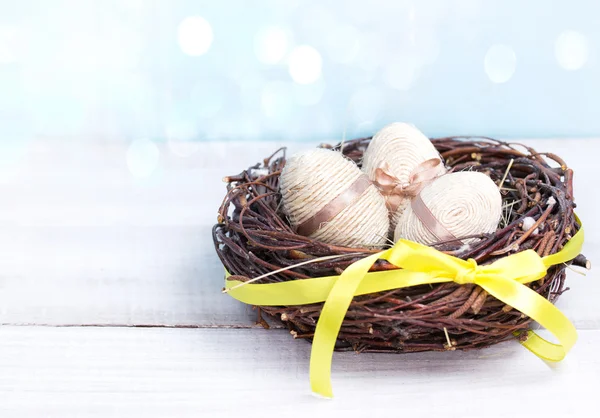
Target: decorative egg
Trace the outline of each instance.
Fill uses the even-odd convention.
[[[386,245],[389,228],[388,212],[384,198],[377,189],[355,163],[336,151],[318,148],[297,154],[289,158],[280,176],[280,187],[283,208],[289,219],[291,225],[298,234],[307,236],[332,245],[359,248],[377,248]]]
[[[466,244],[473,242],[477,238],[461,239],[465,237],[495,232],[502,216],[502,200],[500,192],[497,186],[489,177],[482,173],[471,171],[449,173],[436,179],[422,190],[417,198],[411,202],[404,211],[398,221],[394,235],[394,241],[401,239],[406,239],[424,244],[430,244],[448,240],[449,236],[456,238]]]
[[[415,174],[421,172],[428,180],[445,173],[446,169],[439,154],[429,139],[415,127],[406,123],[392,123],[379,131],[372,139],[363,157],[363,170],[369,177],[373,181],[380,186],[385,186],[382,181],[389,185],[393,183],[399,193],[394,197],[386,196],[387,201],[390,212],[390,225],[393,231],[399,218],[410,203],[411,190],[419,189],[421,185],[415,183]]]

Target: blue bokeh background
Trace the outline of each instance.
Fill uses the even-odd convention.
[[[597,136],[600,132],[600,81],[598,63],[600,3],[593,0],[569,1],[467,0],[331,1],[65,0],[0,0],[0,142],[33,136],[91,140],[131,141],[142,138],[158,141],[255,140],[329,140],[372,133],[390,121],[412,122],[428,135],[477,134],[509,138]]]

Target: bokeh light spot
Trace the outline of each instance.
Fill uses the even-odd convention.
[[[211,25],[203,18],[199,16],[191,16],[186,18],[179,24],[178,31],[178,40],[181,50],[186,54],[192,56],[200,56],[204,54],[209,50],[213,40],[213,33]]]
[[[294,81],[299,84],[308,84],[316,82],[321,77],[322,65],[322,59],[320,53],[313,47],[307,45],[303,45],[295,48],[291,53],[289,57],[288,66],[289,74]]]
[[[516,69],[517,59],[514,50],[509,46],[500,44],[496,44],[489,48],[484,59],[484,66],[485,72],[491,81],[495,83],[504,83],[511,79]]]
[[[255,53],[259,61],[266,64],[277,64],[284,58],[288,50],[290,42],[290,37],[285,29],[280,27],[268,27],[259,31],[255,37],[254,42]]]
[[[564,31],[558,37],[555,44],[555,55],[559,65],[566,70],[577,70],[583,67],[588,60],[589,54],[589,43],[586,36],[576,31]]]
[[[155,143],[146,139],[132,141],[127,151],[127,165],[130,172],[135,178],[145,178],[150,176],[154,173],[158,166],[160,158],[160,151]]]

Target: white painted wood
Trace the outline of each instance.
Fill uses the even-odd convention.
[[[159,145],[160,163],[155,175],[147,179],[134,179],[127,167],[127,147],[119,143],[39,140],[30,144],[22,160],[0,179],[0,324],[116,324],[230,326],[253,326],[255,315],[247,307],[221,294],[222,271],[212,245],[210,229],[216,220],[216,212],[225,191],[221,178],[225,175],[234,174],[262,159],[284,143],[260,142],[207,143],[188,157],[177,156],[168,145]],[[598,206],[597,167],[596,157],[600,139],[578,140],[555,139],[526,141],[541,151],[550,151],[562,156],[576,172],[576,197],[587,232],[586,255],[593,261],[600,261],[600,224],[595,213]],[[593,269],[586,278],[570,273],[569,286],[573,289],[560,300],[559,304],[580,329],[600,329],[600,315],[595,302],[600,299],[600,284]],[[292,150],[315,146],[313,142],[288,144]]]
[[[600,384],[600,361],[596,351],[600,341],[600,331],[582,331],[578,344],[564,362],[550,367],[516,343],[506,343],[483,351],[387,355],[335,353],[333,369],[334,400],[317,399],[310,394],[308,379],[309,344],[294,340],[286,331],[202,329],[76,328],[35,327],[0,327],[0,416],[5,418],[50,417],[212,417],[227,416],[264,417],[274,416],[295,417],[325,416],[332,417],[398,416],[425,417],[597,417],[597,390]]]
[[[186,158],[175,156],[167,145],[159,145],[161,160],[156,174],[147,179],[134,179],[127,167],[127,147],[122,144],[92,143],[82,146],[64,141],[41,141],[30,144],[29,151],[18,165],[15,173],[0,185],[1,202],[0,209],[0,323],[27,324],[109,324],[214,325],[234,325],[253,326],[256,316],[249,308],[219,293],[223,283],[223,271],[212,245],[211,231],[226,188],[221,177],[238,173],[282,146],[275,143],[208,143],[199,151]]]

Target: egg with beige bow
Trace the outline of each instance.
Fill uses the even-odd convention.
[[[409,205],[411,200],[427,182],[445,173],[446,169],[437,151],[429,139],[414,126],[404,123],[393,123],[386,126],[374,135],[363,157],[363,170],[378,187],[384,196],[390,213],[390,226],[393,231],[401,215]]]
[[[438,242],[460,242],[467,244],[477,241],[477,236],[494,232],[497,228],[502,215],[502,199],[497,185],[485,174],[473,171],[463,171],[448,174],[438,177],[422,189],[419,194],[412,198],[411,202],[399,217],[394,233],[394,241],[401,239],[406,239],[424,244],[432,244]]]
[[[376,248],[384,246],[388,239],[389,221],[385,200],[376,187],[361,171],[355,163],[336,151],[318,148],[296,154],[288,159],[280,177],[280,186],[283,208],[294,230],[300,235],[307,236],[329,244],[347,247],[359,248],[363,247]]]
[[[473,242],[475,236],[492,232],[496,230],[502,214],[502,199],[497,186],[487,175],[476,172],[460,172],[447,174],[440,155],[429,139],[414,126],[403,123],[394,123],[385,127],[374,136],[364,155],[363,162],[363,170],[378,187],[385,198],[390,214],[391,227],[395,241],[406,239],[425,244],[432,244],[438,242]]]

